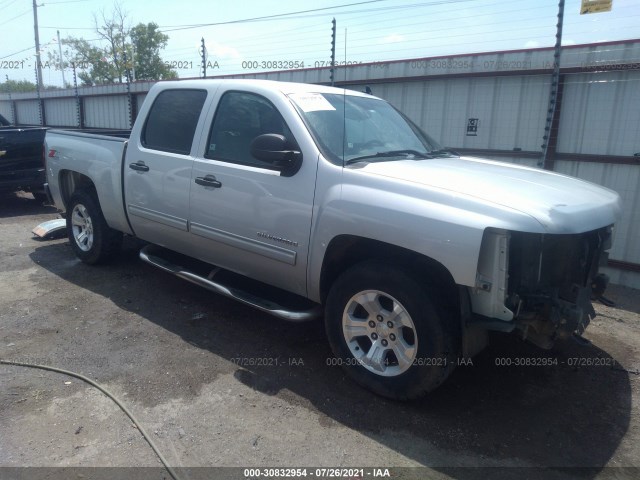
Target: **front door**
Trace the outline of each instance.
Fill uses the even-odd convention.
[[[298,143],[274,102],[283,101],[275,97],[273,102],[265,96],[247,91],[227,91],[220,95],[204,152],[194,159],[190,199],[190,228],[194,244],[198,246],[206,261],[302,295],[306,295],[306,270],[316,171],[318,157],[305,141]],[[281,176],[279,171],[269,164],[256,159],[250,154],[250,144],[256,136],[268,133],[282,134],[298,149],[302,144],[303,158],[301,168],[293,176]]]

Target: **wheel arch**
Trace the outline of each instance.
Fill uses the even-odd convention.
[[[436,281],[445,288],[454,291],[458,288],[451,274],[446,267],[439,262],[425,255],[381,241],[352,235],[340,235],[333,238],[326,249],[321,269],[320,290],[321,300],[325,301],[332,284],[339,275],[351,267],[366,260],[378,260],[397,263],[405,268],[419,280],[428,272],[432,276],[427,283],[432,284]]]
[[[66,210],[68,208],[69,200],[76,191],[81,190],[85,190],[92,194],[98,203],[100,203],[97,195],[97,191],[94,183],[90,177],[75,171],[69,170],[61,170],[59,173],[59,179],[60,193]]]
[[[447,319],[447,328],[456,340],[456,345],[462,346],[462,322],[460,290],[449,270],[441,263],[425,255],[401,247],[376,240],[352,235],[340,235],[333,238],[326,250],[322,265],[320,277],[320,294],[323,305],[325,303],[330,289],[332,285],[341,273],[359,263],[370,260],[379,260],[399,266],[409,273],[412,277],[435,292],[435,296],[441,304],[443,317]]]

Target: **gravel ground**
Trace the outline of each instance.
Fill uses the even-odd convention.
[[[596,306],[599,315],[587,330],[588,347],[570,341],[545,352],[507,335],[493,337],[489,348],[473,359],[473,364],[460,366],[440,389],[419,402],[397,403],[374,396],[348,380],[338,367],[327,365],[331,355],[321,324],[288,324],[170,276],[137,260],[138,242],[127,239],[123,253],[112,265],[87,267],[76,259],[66,239],[37,241],[30,232],[38,223],[58,217],[53,208],[39,205],[27,194],[10,194],[0,198],[0,359],[42,363],[84,374],[107,387],[134,413],[173,467],[384,467],[396,478],[634,478],[640,478],[639,378],[640,362],[640,292],[613,285],[607,293],[617,307]],[[0,478],[30,474],[48,479],[57,469],[13,470],[9,467],[160,467],[160,462],[130,420],[103,393],[80,381],[62,374],[0,364]],[[551,366],[501,366],[522,358],[546,359]],[[145,478],[168,478],[166,470],[124,470],[128,478],[141,471]],[[93,475],[71,469],[68,477]],[[198,470],[180,470],[192,479]],[[216,470],[202,470],[211,479]]]

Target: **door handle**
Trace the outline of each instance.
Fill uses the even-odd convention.
[[[133,169],[134,170],[142,172],[146,172],[149,171],[149,167],[145,165],[143,161],[139,161],[134,163],[129,164],[129,168]]]
[[[206,187],[210,187],[219,188],[222,186],[221,182],[216,180],[215,176],[211,175],[207,175],[204,177],[196,177],[195,179],[195,183]]]

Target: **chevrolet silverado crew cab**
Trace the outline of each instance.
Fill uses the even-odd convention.
[[[488,331],[512,332],[546,349],[559,339],[580,336],[592,317],[591,290],[605,281],[597,272],[610,246],[612,226],[620,211],[619,196],[613,191],[561,174],[483,159],[463,157],[444,149],[389,103],[367,94],[324,86],[255,80],[194,80],[158,83],[149,91],[128,139],[58,130],[46,132],[48,187],[58,209],[66,211],[68,237],[77,256],[89,265],[104,261],[116,253],[125,233],[150,243],[140,251],[141,259],[174,275],[287,320],[299,321],[323,317],[328,338],[337,362],[358,383],[381,395],[398,399],[415,398],[436,388],[449,376],[458,359],[474,355],[486,345]]]

